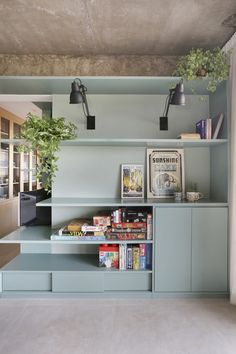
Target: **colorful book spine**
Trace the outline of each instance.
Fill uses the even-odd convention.
[[[152,269],[152,244],[146,244],[146,269]]]
[[[127,245],[125,244],[120,244],[119,247],[119,269],[122,270],[126,270],[127,265],[126,264],[126,259]]]
[[[106,234],[107,239],[114,240],[145,240],[146,238],[146,233],[113,233],[111,232]]]
[[[88,225],[84,225],[81,227],[81,231],[86,232],[99,232],[103,231],[103,232],[108,228],[105,226],[98,226]]]
[[[132,245],[127,245],[127,250],[126,254],[127,258],[126,262],[127,264],[127,269],[132,269],[133,267],[133,254]]]
[[[132,251],[133,249],[133,269],[135,270],[139,270],[140,268],[140,251],[139,246],[134,245]]]
[[[111,228],[111,232],[124,233],[146,233],[147,231],[147,229],[145,228],[134,228],[136,229],[132,228]]]
[[[63,231],[59,231],[58,234],[58,235],[63,236],[63,235],[66,236],[84,236],[84,233],[81,231],[76,231],[78,232],[74,231],[62,230]]]
[[[148,214],[147,217],[147,239],[150,240],[152,239],[152,233],[153,229],[152,224],[152,214]]]
[[[147,227],[147,223],[145,222],[123,222],[115,223],[117,222],[112,222],[112,228],[117,228],[124,229],[122,228],[137,229],[138,228],[142,229],[146,229]]]
[[[50,239],[56,241],[54,240],[63,241],[105,241],[106,239],[107,238],[103,235],[104,236],[79,236],[63,235],[59,235],[55,234],[50,236]]]
[[[140,270],[145,270],[146,268],[146,244],[141,244],[139,245],[140,257]]]
[[[212,119],[209,118],[209,119],[204,120],[206,121],[205,128],[205,139],[211,139],[212,137]]]
[[[201,139],[205,139],[205,131],[206,121],[202,119],[203,120],[198,121],[196,124],[196,133],[199,133],[201,138]]]

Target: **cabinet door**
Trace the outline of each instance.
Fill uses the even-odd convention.
[[[164,292],[172,291],[181,292],[191,291],[191,212],[191,208],[176,208],[156,208],[155,217],[155,291]]]
[[[206,291],[213,292],[211,291],[227,292],[227,208],[213,208],[193,208],[192,211],[192,291]]]

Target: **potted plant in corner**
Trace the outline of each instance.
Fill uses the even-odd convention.
[[[188,81],[197,79],[208,78],[206,82],[206,89],[211,92],[215,91],[218,84],[223,81],[227,80],[229,71],[229,60],[230,52],[224,52],[219,48],[215,48],[212,50],[205,50],[201,48],[193,49],[186,55],[181,57],[177,64],[176,69],[173,74],[176,76],[179,76]],[[196,91],[195,90],[192,84],[192,92]]]
[[[53,118],[45,117],[41,118],[29,112],[25,121],[21,127],[21,138],[25,139],[25,143],[19,147],[19,151],[27,152],[36,150],[39,158],[39,163],[36,167],[36,176],[38,180],[42,181],[43,187],[46,191],[50,191],[57,169],[58,171],[57,162],[58,158],[56,154],[59,149],[60,140],[68,140],[76,137],[75,131],[77,128],[74,124],[70,123],[66,124],[64,118]]]

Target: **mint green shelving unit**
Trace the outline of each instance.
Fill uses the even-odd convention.
[[[82,112],[77,105],[69,105],[69,88],[73,78],[69,77],[13,78],[4,76],[0,80],[0,92],[8,94],[52,94],[53,116],[64,116],[70,121],[78,125],[78,139],[61,142],[58,163],[58,171],[52,192],[52,198],[38,203],[39,207],[52,207],[52,227],[22,227],[1,239],[0,243],[20,244],[21,252],[17,257],[3,267],[0,272],[0,289],[2,296],[36,295],[43,296],[69,296],[90,295],[120,296],[120,294],[131,296],[224,296],[228,294],[227,270],[228,262],[228,189],[229,169],[226,85],[220,85],[215,94],[208,95],[200,81],[197,88],[198,95],[192,95],[190,85],[186,84],[187,108],[171,107],[169,115],[169,132],[159,132],[158,117],[162,115],[165,99],[170,87],[179,81],[179,78],[85,77],[81,79],[88,88],[90,109],[96,116],[96,131],[86,131]],[[88,217],[100,210],[112,210],[119,207],[128,207],[147,208],[153,214],[153,240],[121,242],[132,244],[141,243],[151,244],[153,256],[152,268],[142,271],[124,270],[108,270],[99,268],[97,250],[102,241],[51,241],[50,236],[53,231],[74,217]],[[120,199],[120,164],[125,163],[134,163],[146,165],[146,148],[183,148],[185,160],[185,181],[193,180],[198,183],[199,189],[204,195],[204,199],[194,203],[184,201],[176,202],[171,199],[138,199],[128,200]],[[221,111],[225,116],[221,138],[213,140],[181,140],[176,138],[181,132],[194,130],[195,123],[200,119],[214,116]],[[106,241],[106,243],[118,244],[122,241]],[[20,144],[21,140],[17,139],[9,143]],[[205,99],[199,102],[199,95],[203,95]]]

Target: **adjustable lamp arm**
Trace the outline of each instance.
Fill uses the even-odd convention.
[[[80,87],[83,99],[83,102],[85,106],[85,110],[86,112],[85,111],[86,114],[84,115],[89,116],[90,116],[89,109],[87,101],[86,94],[87,89],[81,82]]]
[[[169,92],[168,99],[165,109],[163,113],[163,116],[166,117],[168,116],[169,109],[172,97],[175,90],[176,89],[170,89]]]

